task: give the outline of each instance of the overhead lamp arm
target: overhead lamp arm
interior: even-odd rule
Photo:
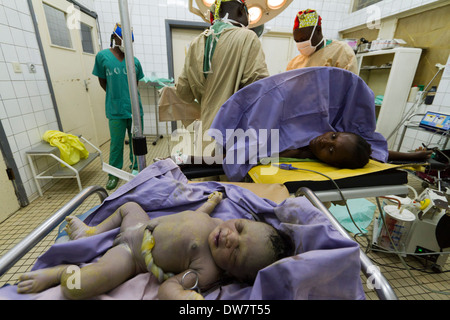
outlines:
[[[202,13],[198,8],[194,8],[193,3],[191,3],[195,0],[189,0],[189,11],[196,15],[197,15],[203,18],[204,17]]]

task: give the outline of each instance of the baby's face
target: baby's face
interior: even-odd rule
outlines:
[[[251,275],[256,275],[257,271],[272,263],[274,252],[268,238],[274,232],[271,226],[264,223],[243,219],[234,219],[225,221],[216,227],[209,235],[208,240],[212,255],[217,265],[222,269],[241,280],[247,278]]]

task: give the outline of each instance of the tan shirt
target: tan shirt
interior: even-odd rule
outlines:
[[[179,97],[189,103],[196,99],[201,106],[202,135],[209,129],[216,114],[224,102],[240,89],[258,80],[269,76],[263,50],[260,41],[254,32],[244,28],[234,27],[223,30],[217,43],[211,63],[211,73],[205,78],[203,71],[203,63],[206,31],[194,39],[190,45],[183,70],[177,81],[176,88]],[[211,141],[204,141],[203,146],[209,145]]]
[[[341,68],[352,72],[358,75],[358,68],[355,54],[351,47],[347,43],[340,41],[334,41],[317,51],[310,56],[299,55],[293,58],[288,64],[287,71],[307,67],[317,67],[324,66]]]

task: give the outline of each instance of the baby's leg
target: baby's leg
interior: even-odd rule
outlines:
[[[133,226],[140,222],[150,220],[147,214],[136,202],[128,202],[120,207],[119,209],[97,226],[93,227],[88,226],[78,218],[74,216],[66,217],[67,225],[65,229],[72,240],[97,234],[111,230],[120,226],[122,231],[131,226]]]
[[[86,266],[80,269],[79,288],[71,288],[67,285],[67,281],[70,280],[71,274],[63,273],[61,279],[61,289],[64,296],[69,299],[87,299],[107,292],[115,288],[136,274],[136,263],[130,251],[123,246],[115,246],[106,252],[104,256],[95,263]]]
[[[61,265],[55,267],[43,269],[38,270],[25,273],[20,276],[18,285],[17,290],[18,293],[35,293],[40,292],[46,289],[60,284],[61,275],[65,272],[69,265]]]
[[[70,299],[83,299],[90,298],[109,291],[121,284],[136,274],[136,264],[129,250],[121,246],[116,246],[106,252],[104,256],[95,263],[86,266],[80,269],[77,282],[80,286],[67,286],[68,280],[72,281],[77,275],[73,272],[65,272],[70,265],[65,265],[29,272],[22,275],[19,279],[20,281],[17,289],[18,293],[36,293],[57,285],[61,284],[61,289],[64,296]]]
[[[223,196],[221,192],[216,191],[214,192],[208,196],[208,198],[207,202],[197,209],[196,211],[203,212],[209,214],[213,213],[212,212],[215,208],[220,202],[221,201]]]

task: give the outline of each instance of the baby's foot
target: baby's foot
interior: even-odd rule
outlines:
[[[208,196],[208,201],[211,202],[215,203],[216,205],[220,203],[223,197],[223,194],[221,192],[215,191]]]
[[[76,216],[69,216],[64,219],[68,222],[64,230],[68,233],[70,239],[73,240],[86,237],[91,236],[95,234],[95,227],[90,227],[88,226]]]
[[[40,292],[46,289],[54,286],[60,284],[60,278],[61,274],[68,266],[57,266],[57,267],[38,270],[22,274],[19,278],[19,282],[17,288],[17,292],[22,294],[29,293],[35,293]]]

